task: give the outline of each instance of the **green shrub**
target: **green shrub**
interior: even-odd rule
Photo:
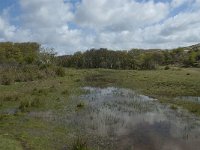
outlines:
[[[17,95],[6,95],[8,96],[3,96],[2,99],[4,101],[17,101],[21,98]]]
[[[56,87],[53,85],[49,88],[49,92],[53,92],[57,91]]]
[[[82,102],[81,102],[77,104],[77,108],[82,108],[86,105]]]
[[[178,109],[177,106],[173,105],[171,105],[170,108],[174,110]]]
[[[0,114],[0,121],[9,117],[9,114]]]
[[[80,79],[76,79],[75,82],[80,82],[81,80]]]
[[[71,149],[76,150],[88,150],[87,142],[82,138],[79,137],[75,142],[74,141],[73,148]]]
[[[169,66],[165,66],[164,70],[169,70],[171,68]]]
[[[31,101],[27,100],[24,100],[20,102],[19,109],[21,112],[28,112],[31,106]]]
[[[67,90],[62,91],[63,96],[64,95],[68,95],[69,93],[70,92],[66,89]]]
[[[41,106],[42,104],[40,99],[38,98],[36,98],[32,100],[30,106],[32,107],[36,107],[37,108]]]
[[[57,76],[64,77],[65,76],[65,72],[64,68],[60,67],[59,67],[55,69],[55,72]]]
[[[1,84],[4,85],[10,85],[14,82],[13,77],[12,75],[8,74],[3,74],[1,78]]]
[[[36,95],[40,96],[43,95],[47,95],[48,94],[48,90],[46,89],[40,89],[34,88],[32,92],[32,95]]]

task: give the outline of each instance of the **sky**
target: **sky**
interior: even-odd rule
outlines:
[[[143,48],[147,49],[152,48],[162,48],[164,49],[190,45],[200,43],[200,0],[0,0],[0,42],[8,41],[17,42],[37,42],[46,47],[54,48],[58,54],[71,54],[77,51],[84,51],[93,48],[105,48],[117,50],[136,48]]]

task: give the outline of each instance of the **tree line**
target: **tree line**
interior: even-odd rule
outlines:
[[[95,49],[91,49],[84,52],[77,52],[72,55],[56,56],[54,49],[42,48],[40,44],[34,42],[22,43],[2,42],[0,45],[0,65],[6,64],[13,65],[36,65],[40,67],[38,68],[43,68],[54,65],[55,66],[69,67],[80,68],[97,68],[120,69],[155,69],[159,66],[174,65],[184,67],[200,67],[200,46],[193,46],[182,48],[178,48],[171,50],[145,50],[139,49],[123,50],[119,51],[109,50],[105,48]]]
[[[200,49],[198,48],[190,48],[189,50],[185,48],[179,48],[171,50],[147,50],[133,49],[129,51],[117,51],[109,50],[105,48],[101,48],[99,49],[94,49],[88,50],[85,52],[77,52],[72,55],[63,56],[59,56],[57,59],[58,64],[64,67],[87,68],[97,68],[120,69],[142,69],[140,70],[147,69],[156,69],[157,66],[174,65],[184,67],[200,67]]]

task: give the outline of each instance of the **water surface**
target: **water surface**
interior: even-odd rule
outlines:
[[[184,110],[171,110],[168,106],[160,104],[157,100],[144,95],[140,95],[133,91],[128,89],[110,87],[106,88],[102,88],[84,87],[84,90],[88,91],[88,94],[80,96],[80,100],[86,105],[84,109],[77,112],[73,119],[74,123],[81,127],[86,134],[95,135],[107,141],[95,141],[99,147],[101,149],[138,150],[198,150],[200,146],[200,120],[198,118]]]

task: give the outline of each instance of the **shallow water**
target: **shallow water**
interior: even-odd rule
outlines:
[[[158,100],[140,94],[128,89],[110,87],[106,88],[83,87],[87,94],[79,96],[74,96],[66,105],[65,109],[56,113],[51,111],[45,112],[32,112],[28,115],[45,119],[47,121],[53,121],[58,124],[66,126],[66,129],[71,131],[68,135],[70,139],[76,139],[77,136],[86,137],[88,145],[93,149],[102,150],[200,150],[200,118],[193,115],[182,109],[173,110],[167,105],[160,104]],[[81,103],[85,106],[78,109],[77,105]]]
[[[181,100],[194,102],[199,103],[200,103],[200,97],[190,96],[180,96],[175,98],[175,99]]]
[[[70,123],[80,127],[81,130],[87,134],[93,136],[97,136],[104,140],[96,140],[94,137],[92,142],[99,146],[99,149],[140,150],[198,150],[200,147],[200,119],[182,110],[171,110],[168,106],[162,105],[156,100],[143,95],[140,95],[133,91],[127,89],[110,87],[106,88],[83,87],[89,93],[78,98],[85,104],[85,108],[79,111],[70,119]]]

